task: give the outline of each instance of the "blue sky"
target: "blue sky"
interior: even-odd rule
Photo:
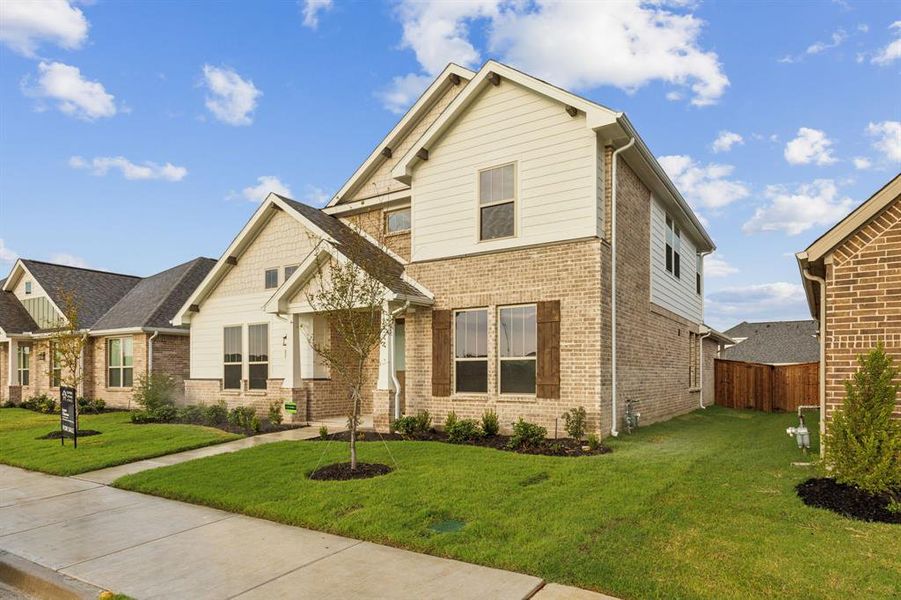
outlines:
[[[739,321],[808,317],[792,252],[799,251],[899,171],[901,157],[901,8],[889,2],[627,2],[595,4],[479,1],[447,3],[253,2],[6,2],[0,4],[0,271],[18,256],[61,261],[144,276],[200,255],[218,257],[252,212],[265,189],[288,191],[297,199],[322,206],[382,138],[427,80],[450,60],[473,67],[493,57],[625,112],[705,222],[719,249],[707,266],[707,321],[722,328]]]

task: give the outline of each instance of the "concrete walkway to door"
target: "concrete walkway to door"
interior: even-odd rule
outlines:
[[[85,479],[57,477],[0,465],[0,563],[5,552],[89,584],[138,598],[246,599],[315,598],[401,598],[509,599],[605,598],[598,594],[548,584],[536,577],[431,556],[108,487]]]

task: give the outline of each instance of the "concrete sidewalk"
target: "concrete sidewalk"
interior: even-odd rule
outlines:
[[[57,477],[0,465],[0,549],[81,581],[138,598],[267,598],[474,598],[573,598],[598,599],[604,596],[555,585],[543,586],[543,581],[535,577],[412,552],[117,489],[82,479]]]

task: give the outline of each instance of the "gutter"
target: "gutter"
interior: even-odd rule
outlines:
[[[632,136],[628,143],[614,151],[612,155],[611,180],[612,185],[611,214],[611,347],[611,436],[618,437],[617,420],[617,320],[617,313],[616,300],[617,296],[616,273],[617,257],[616,226],[617,202],[617,160],[620,153],[634,145],[636,138]]]
[[[821,459],[824,455],[825,449],[826,414],[825,391],[825,369],[826,365],[825,354],[825,346],[826,342],[825,329],[826,314],[825,311],[825,300],[826,284],[824,278],[811,274],[809,267],[803,267],[802,274],[805,279],[818,283],[820,288],[819,315],[819,343],[820,347],[819,368],[819,401],[820,417],[819,422],[820,444],[820,453]]]

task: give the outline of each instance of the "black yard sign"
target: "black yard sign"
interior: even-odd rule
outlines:
[[[76,391],[74,388],[66,387],[60,387],[61,426],[61,444],[64,445],[64,439],[67,434],[71,435],[74,441],[74,445],[77,449],[77,414]]]

